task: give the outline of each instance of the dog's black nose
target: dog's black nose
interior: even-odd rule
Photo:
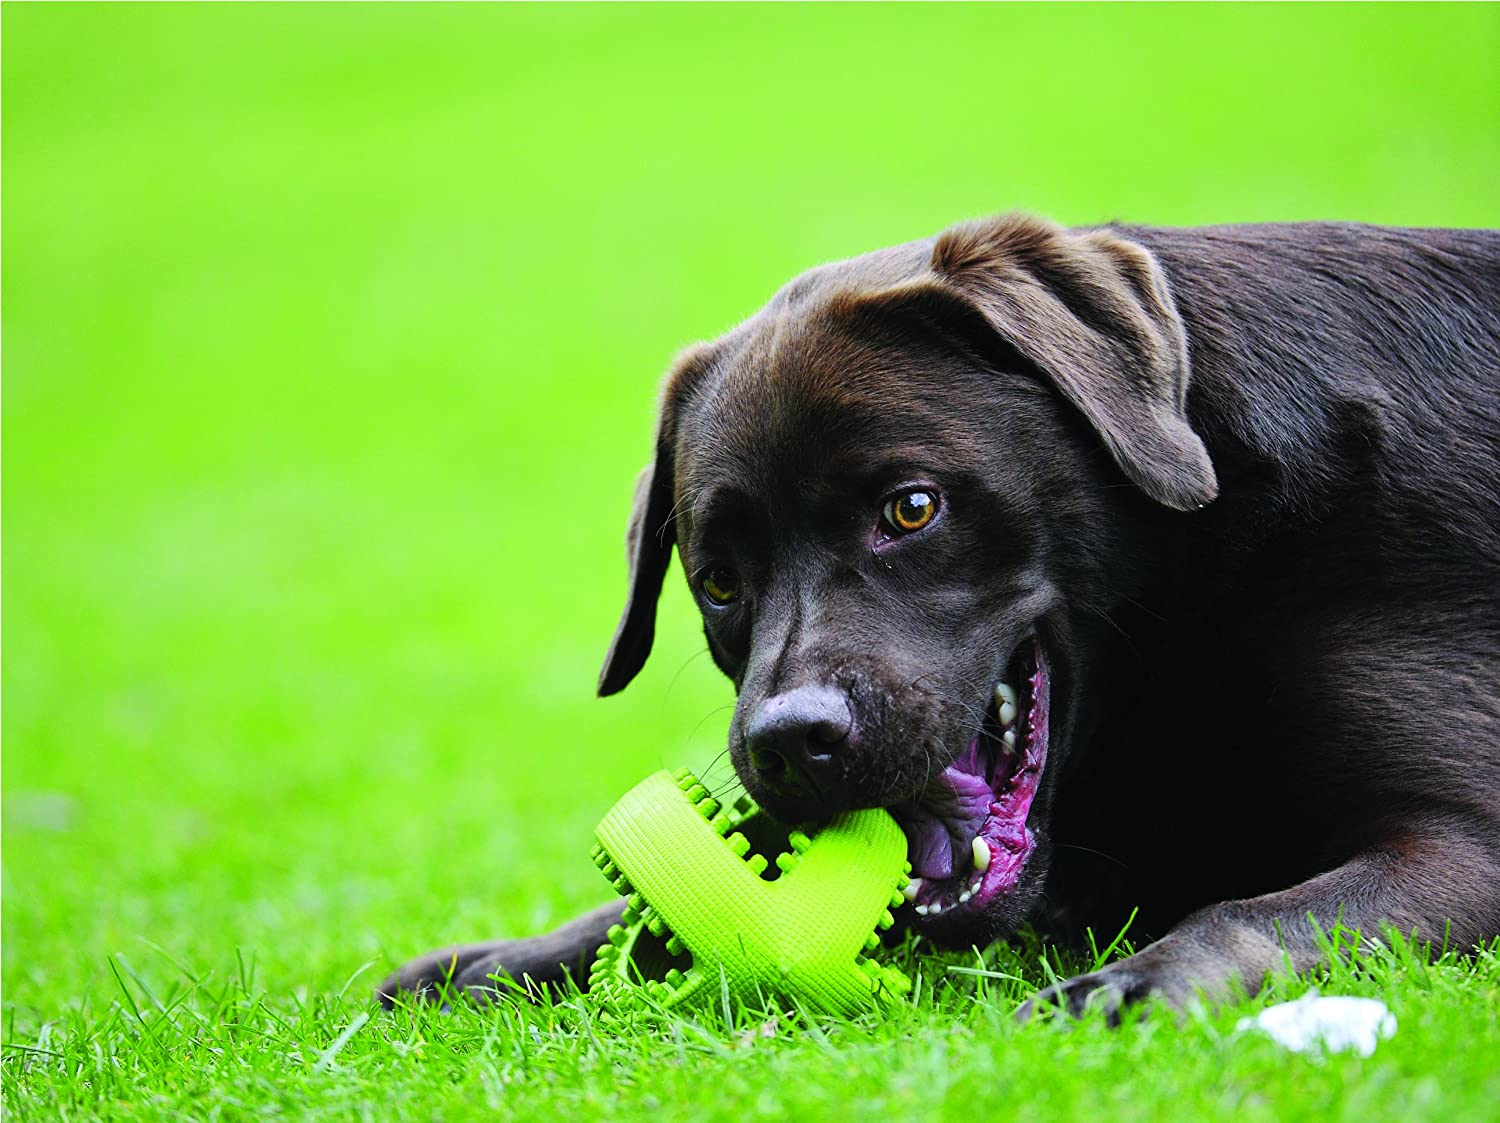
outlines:
[[[770,786],[788,792],[823,788],[840,752],[848,747],[853,733],[853,718],[845,693],[830,686],[802,686],[764,700],[744,730],[750,763]]]

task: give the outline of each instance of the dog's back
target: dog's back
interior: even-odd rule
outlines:
[[[1333,501],[1379,504],[1381,521],[1400,539],[1404,557],[1449,558],[1464,576],[1500,564],[1500,231],[1383,228],[1353,224],[1309,223],[1178,229],[1127,228],[1121,232],[1148,247],[1160,260],[1188,329],[1193,379],[1189,413],[1209,445],[1221,478],[1234,472],[1274,472],[1284,517],[1305,510],[1323,514]]]
[[[1103,752],[1060,807],[1059,835],[1077,846],[1060,855],[1057,881],[1079,889],[1058,925],[1116,923],[1138,904],[1150,934],[1219,896],[1252,897],[1325,870],[1404,815],[1417,821],[1443,807],[1459,818],[1500,824],[1500,356],[1500,232],[1413,230],[1315,223],[1190,229],[1122,229],[1160,260],[1186,327],[1192,372],[1188,413],[1211,453],[1222,491],[1186,533],[1183,602],[1169,629],[1171,673],[1152,686],[1162,694],[1100,740],[1129,745],[1144,726],[1172,817],[1138,828],[1113,810],[1135,764]],[[1137,838],[1134,853],[1121,849],[1122,830]]]

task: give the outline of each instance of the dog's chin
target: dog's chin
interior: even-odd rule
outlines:
[[[1029,820],[1047,762],[1052,686],[1051,666],[1040,642],[1034,635],[1022,643],[997,684],[983,722],[965,749],[939,774],[931,779],[917,799],[889,808],[906,834],[913,878],[907,892],[914,927],[938,943],[962,945],[987,941],[1016,926],[1029,910],[1041,884],[1040,827]]]

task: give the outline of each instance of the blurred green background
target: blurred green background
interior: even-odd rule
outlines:
[[[634,474],[648,453],[655,382],[676,349],[734,324],[801,268],[1014,207],[1077,223],[1109,219],[1169,223],[1328,218],[1425,225],[1500,224],[1500,7],[1363,7],[8,5],[3,12],[4,1002],[22,1029],[106,986],[108,954],[149,957],[148,941],[197,966],[253,954],[271,990],[332,989],[367,959],[404,957],[445,941],[536,931],[607,896],[586,855],[588,831],[615,794],[654,766],[715,761],[732,697],[708,661],[686,591],[670,585],[653,662],[625,696],[597,702],[591,688],[625,588],[621,539]]]

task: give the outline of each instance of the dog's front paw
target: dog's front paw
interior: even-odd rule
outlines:
[[[440,949],[409,961],[385,979],[376,989],[376,999],[388,1009],[399,999],[447,1002],[458,996],[492,1002],[506,994],[524,995],[532,988],[557,981],[562,973],[556,963],[550,965],[539,981],[522,964],[536,967],[535,956],[528,953],[527,940],[508,940],[472,944]],[[508,979],[518,980],[513,984],[503,981]]]
[[[607,941],[609,927],[619,921],[625,902],[614,901],[579,917],[549,933],[533,937],[462,945],[441,949],[409,961],[377,986],[375,997],[388,1009],[400,998],[447,1002],[457,996],[489,1003],[507,997],[537,997],[545,990],[562,990],[572,983],[580,989],[586,989],[588,969],[598,948]]]
[[[1130,968],[1128,959],[1095,972],[1079,975],[1038,992],[1017,1011],[1016,1019],[1024,1023],[1040,1013],[1060,1012],[1076,1018],[1082,1017],[1093,1010],[1100,1010],[1111,1027],[1119,1024],[1121,1012],[1126,1006],[1143,1000],[1159,990],[1146,975]]]

